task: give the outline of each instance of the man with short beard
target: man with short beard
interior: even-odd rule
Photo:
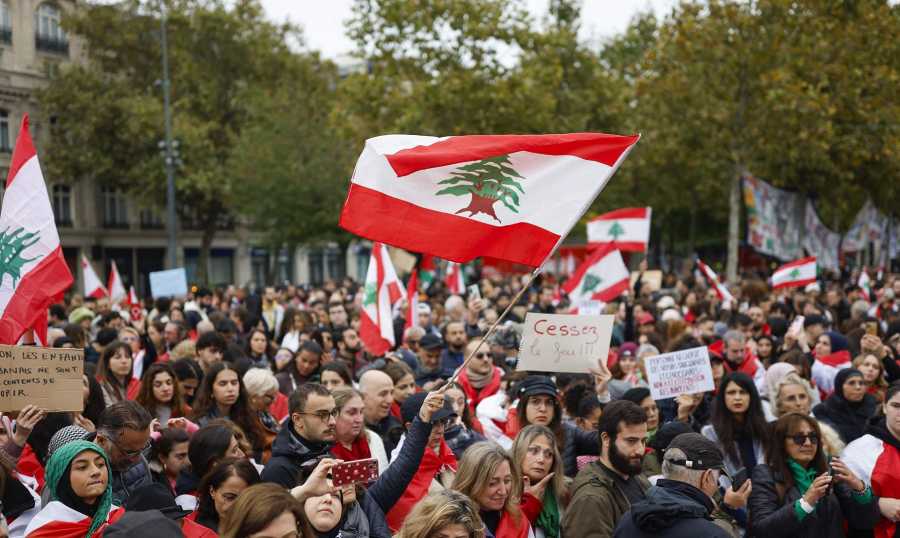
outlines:
[[[563,535],[587,538],[610,538],[620,519],[633,503],[643,500],[650,484],[641,474],[641,466],[648,438],[646,413],[635,403],[625,400],[616,400],[606,406],[598,425],[601,447],[601,458],[582,469],[578,474],[572,486],[572,499],[563,519]]]
[[[468,342],[468,339],[464,323],[460,321],[451,321],[444,328],[444,337],[447,347],[442,351],[441,358],[441,366],[444,371],[453,372],[463,363],[465,358],[464,351]]]
[[[337,350],[335,358],[343,360],[350,368],[354,378],[358,378],[362,369],[369,364],[366,360],[362,358],[362,342],[356,330],[352,328],[346,328],[341,331],[334,333],[334,340],[337,344]]]

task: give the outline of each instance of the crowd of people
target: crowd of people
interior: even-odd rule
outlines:
[[[638,278],[632,289],[604,307],[615,318],[610,353],[584,374],[516,370],[523,321],[527,313],[569,313],[571,308],[552,274],[539,277],[520,296],[527,278],[469,275],[481,294],[469,297],[449,293],[440,280],[422,288],[412,320],[403,305],[395,309],[396,346],[381,357],[368,352],[361,337],[362,286],[349,279],[316,287],[288,285],[261,289],[196,289],[185,299],[157,299],[140,311],[77,295],[49,309],[51,346],[85,349],[82,412],[49,413],[32,405],[0,417],[1,537],[175,536],[200,537],[546,538],[641,537],[899,537],[900,533],[900,307],[900,275],[878,275],[868,290],[848,283],[856,279],[823,280],[800,288],[773,291],[764,281],[749,275],[731,289],[735,299],[727,304],[695,274],[670,275],[653,291]],[[644,366],[649,356],[707,346],[715,389],[654,401]],[[372,459],[378,476],[335,487],[333,470],[343,462]],[[494,332],[487,330],[508,309]]]

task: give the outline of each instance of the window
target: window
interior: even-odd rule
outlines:
[[[140,210],[140,224],[142,229],[163,229],[163,224],[161,215],[158,209],[154,208],[145,208]]]
[[[57,226],[71,226],[73,222],[72,215],[72,196],[70,185],[57,184],[52,186],[51,193],[51,199],[54,216]]]
[[[121,228],[128,228],[128,223],[126,200],[124,195],[120,190],[110,187],[102,187],[101,190],[104,220],[104,227]]]
[[[0,42],[11,44],[12,40],[12,36],[11,19],[7,0],[0,0]]]
[[[53,4],[45,3],[40,5],[35,15],[36,41],[36,46],[38,50],[68,54],[68,44],[67,37],[61,26],[61,13],[58,7]]]
[[[10,137],[10,130],[9,113],[5,110],[0,110],[0,152],[11,152]]]

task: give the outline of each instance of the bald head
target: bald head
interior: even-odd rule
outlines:
[[[393,381],[387,374],[381,371],[373,369],[365,372],[360,378],[359,385],[359,390],[363,394],[365,423],[375,425],[388,416],[393,402]]]

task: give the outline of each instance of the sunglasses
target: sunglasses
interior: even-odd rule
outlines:
[[[809,440],[810,444],[817,445],[819,437],[816,433],[810,433],[808,434],[795,434],[789,437],[796,445],[801,446],[805,444],[806,440]]]
[[[483,359],[488,356],[488,353],[486,352],[479,352],[474,355],[476,359]]]

